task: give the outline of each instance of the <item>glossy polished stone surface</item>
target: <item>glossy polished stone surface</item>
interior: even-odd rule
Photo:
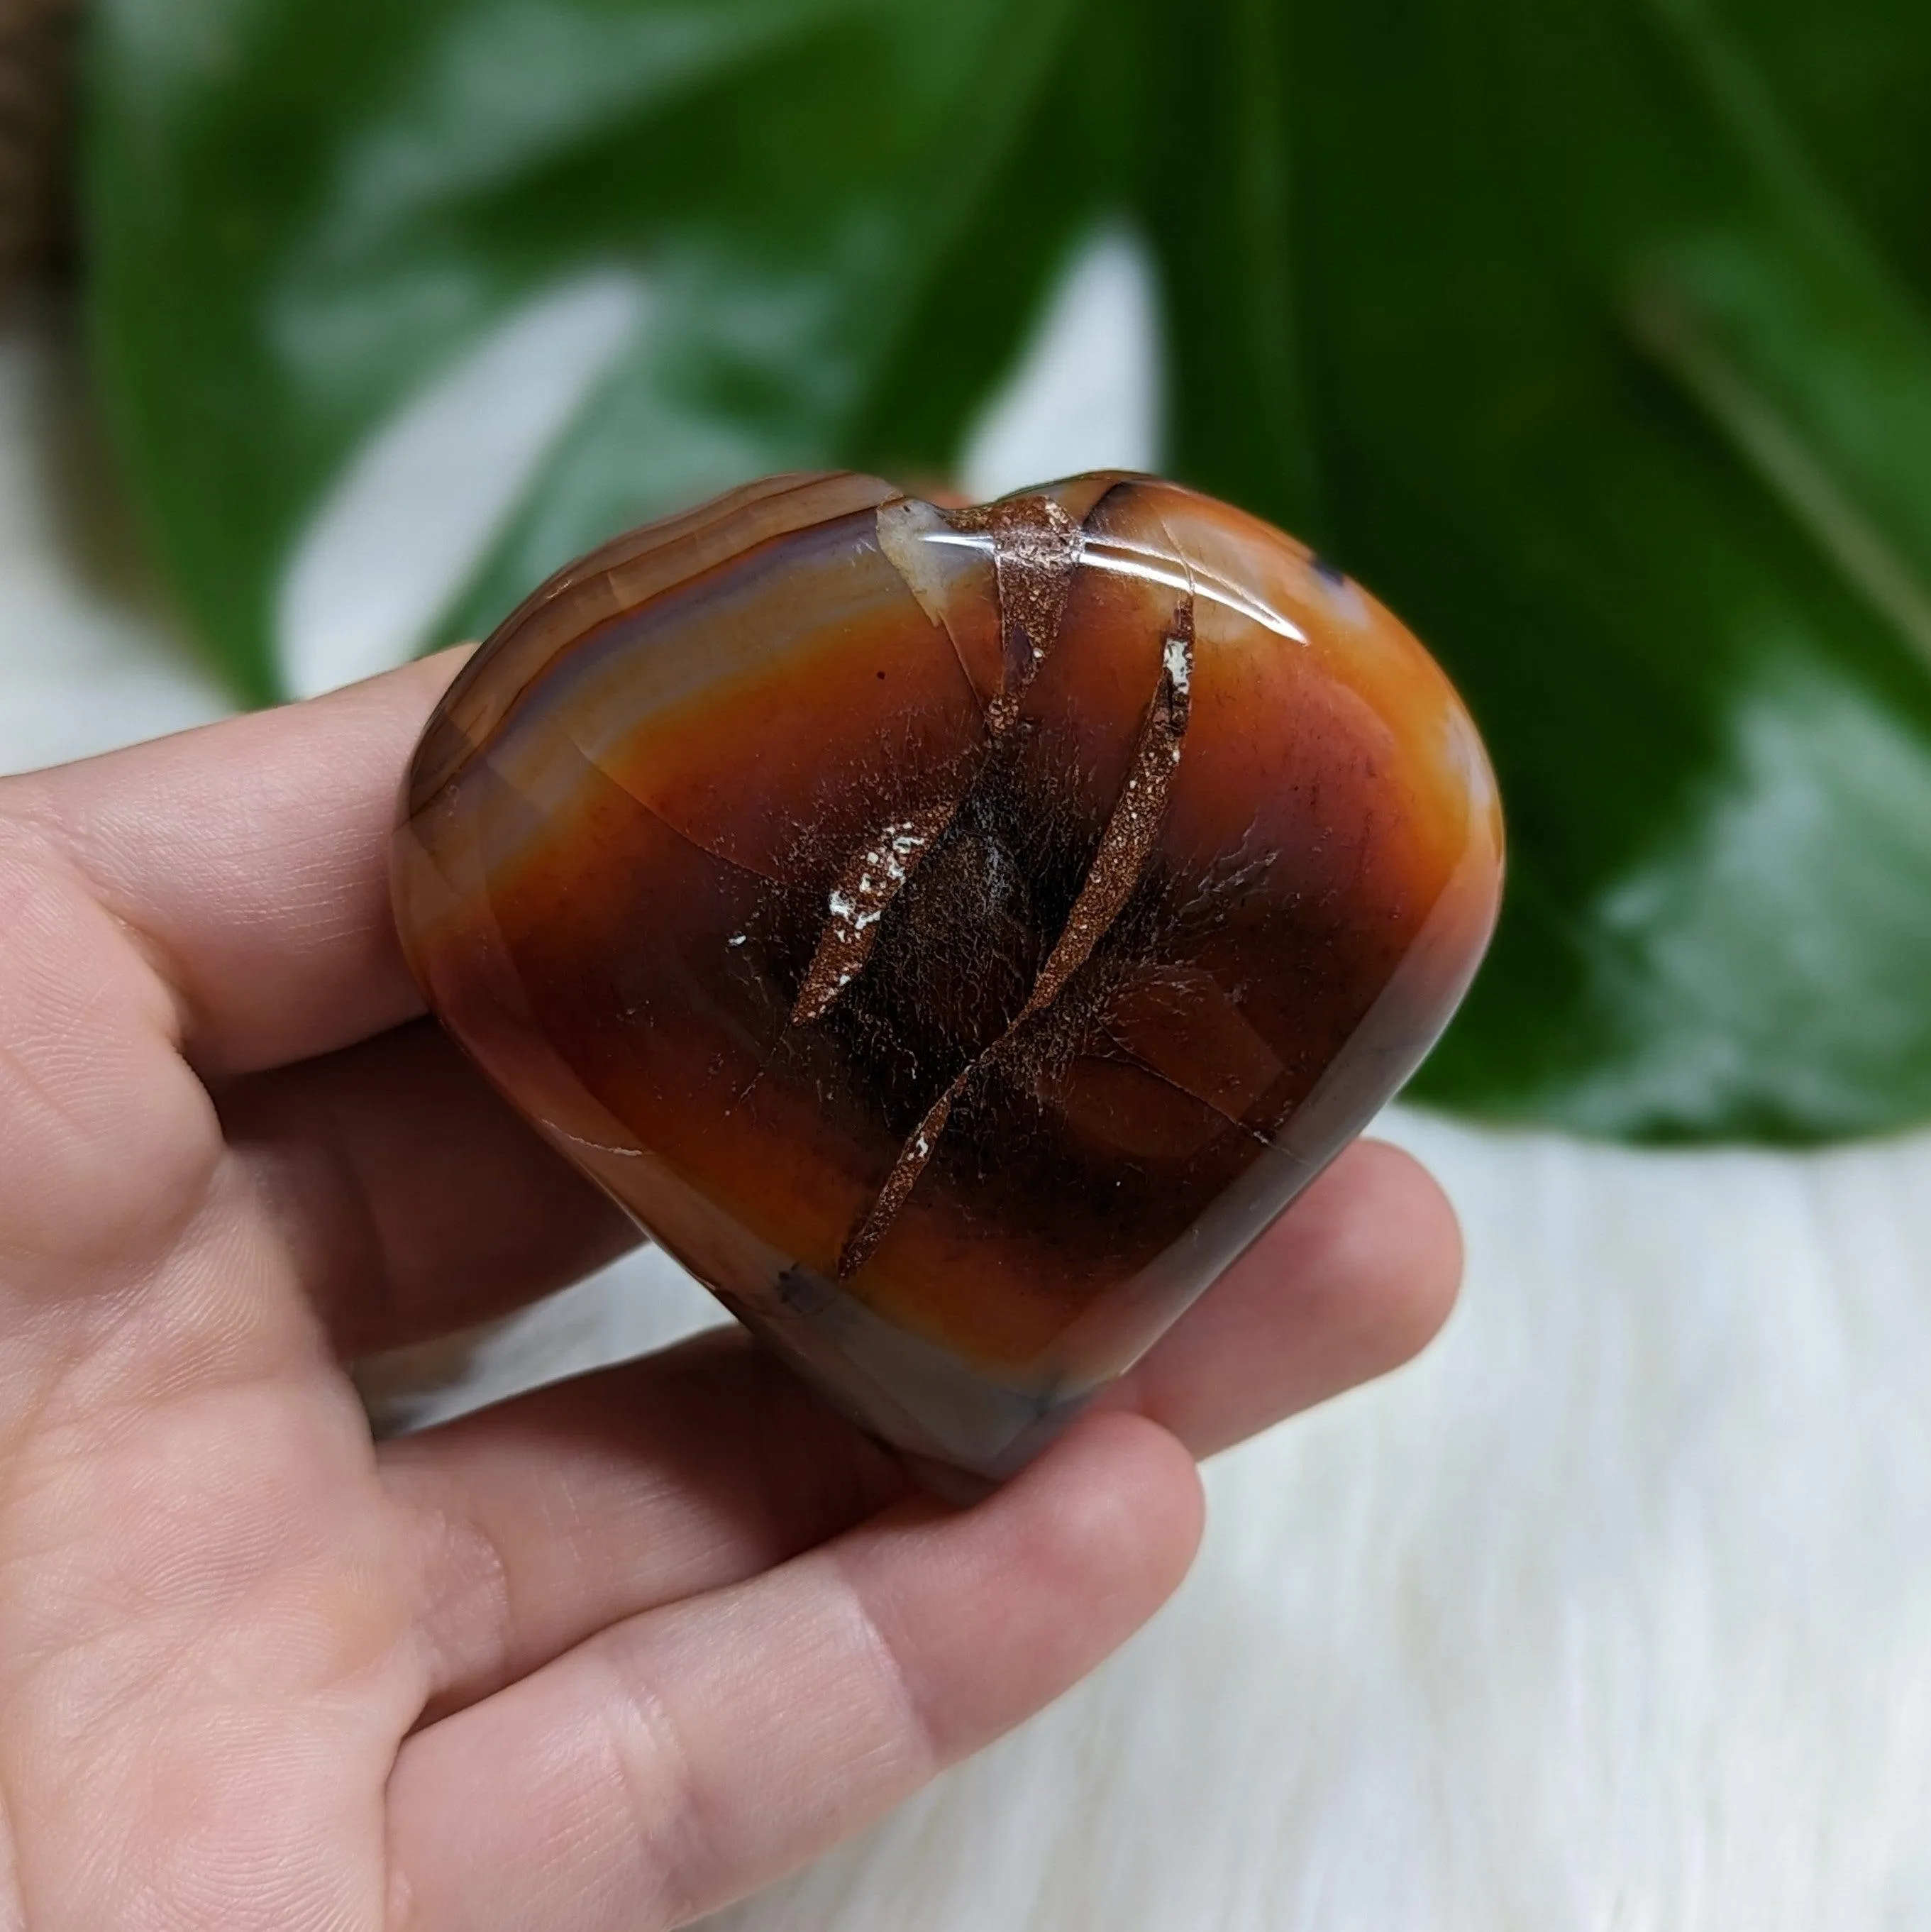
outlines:
[[[1105,1382],[1129,1366],[1363,1125],[1420,1060],[1465,990],[1493,926],[1501,878],[1501,820],[1487,759],[1454,691],[1417,642],[1364,591],[1270,526],[1152,478],[1092,475],[965,510],[935,508],[868,476],[774,478],[617,540],[558,574],[503,625],[461,674],[424,734],[405,785],[394,853],[395,905],[408,954],[434,1010],[507,1096],[748,1324],[867,1426],[916,1456],[997,1477],[1021,1465]]]

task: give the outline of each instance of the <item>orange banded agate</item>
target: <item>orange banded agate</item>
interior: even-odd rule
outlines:
[[[1361,588],[1269,525],[1171,482],[1115,473],[1082,476],[967,510],[935,508],[871,477],[841,473],[773,478],[617,539],[556,575],[503,624],[460,674],[424,733],[404,785],[394,850],[394,904],[408,956],[435,1012],[508,1098],[742,1320],[865,1426],[914,1456],[998,1478],[1035,1454],[1092,1392],[1132,1364],[1400,1086],[1444,1026],[1476,968],[1496,916],[1502,830],[1489,762],[1464,706],[1423,647]]]

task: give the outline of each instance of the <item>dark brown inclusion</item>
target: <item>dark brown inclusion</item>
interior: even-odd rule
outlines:
[[[1159,680],[1135,742],[1126,778],[1093,854],[1090,868],[1024,1003],[1007,1029],[955,1076],[907,1138],[885,1181],[841,1252],[836,1271],[841,1280],[856,1274],[870,1256],[922,1173],[958,1103],[973,1081],[988,1078],[995,1068],[1041,1072],[1050,1064],[1060,997],[1117,920],[1146,872],[1186,729],[1192,658],[1192,606],[1190,595],[1180,595],[1165,646]],[[1042,627],[1024,668],[1025,677],[1051,645],[1052,632]],[[1041,600],[1055,628],[1069,560],[1050,603]],[[1057,510],[1044,499],[1021,499],[1015,508]],[[1010,608],[1001,574],[1001,614]],[[1023,535],[1033,520],[1018,525]]]
[[[1272,528],[1172,484],[1113,475],[1079,478],[967,511],[938,510],[868,478],[776,478],[609,544],[544,586],[477,654],[431,721],[411,770],[397,842],[396,900],[406,948],[434,1007],[512,1100],[734,1309],[868,1424],[911,1450],[994,1472],[1013,1467],[1093,1388],[1129,1365],[1385,1100],[1445,1024],[1486,943],[1499,885],[1500,820],[1480,742],[1439,670],[1381,606]]]

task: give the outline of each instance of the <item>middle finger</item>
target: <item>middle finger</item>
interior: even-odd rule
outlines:
[[[754,1575],[871,1515],[909,1486],[899,1465],[735,1330],[705,1335],[645,1360],[563,1383],[382,1448],[385,1478],[421,1527],[425,1559],[424,1618],[440,1712],[487,1695],[618,1619]],[[1447,1312],[1459,1258],[1453,1219],[1432,1180],[1405,1154],[1370,1142],[1351,1149],[1103,1401],[1158,1421],[1200,1455],[1391,1367],[1414,1353]]]

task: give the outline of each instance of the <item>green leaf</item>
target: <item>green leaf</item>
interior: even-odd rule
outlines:
[[[404,405],[515,349],[532,316],[575,316],[581,370],[538,370],[570,411],[425,643],[484,626],[557,563],[625,524],[762,470],[843,460],[910,476],[944,472],[1081,236],[1123,218],[1146,238],[1165,301],[1171,469],[1312,536],[1405,614],[1468,693],[1495,752],[1511,817],[1512,887],[1495,955],[1417,1090],[1457,1107],[1619,1136],[1810,1139],[1931,1118],[1931,142],[1920,131],[1931,22],[1918,0],[109,0],[97,20],[89,122],[88,241],[98,358],[135,488],[185,601],[245,694],[273,696],[305,540]]]
[[[1068,0],[973,0],[925,10],[875,0],[334,0],[325,8],[265,0],[133,0],[103,10],[93,58],[89,232],[100,357],[129,459],[163,554],[221,660],[250,697],[277,695],[275,602],[280,574],[316,506],[378,424],[543,292],[628,274],[639,292],[636,323],[510,528],[472,606],[499,612],[538,577],[614,529],[759,471],[813,462],[853,442],[879,385],[916,358],[909,338],[1027,146],[1048,166],[1064,143],[1039,137],[1074,20]],[[985,304],[970,355],[926,371],[927,409],[947,433],[921,454],[943,460],[958,418],[1024,327],[1025,302],[1089,208],[1075,179],[999,223],[1000,307]]]

